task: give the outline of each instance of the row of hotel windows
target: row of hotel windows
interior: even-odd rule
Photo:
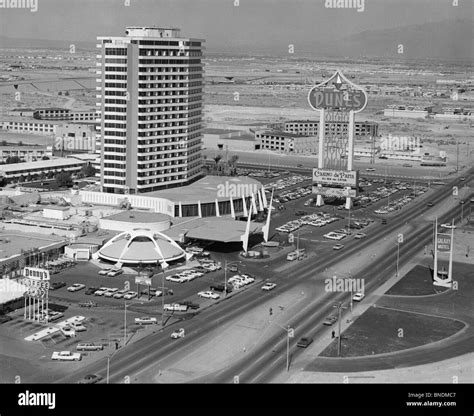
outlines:
[[[202,67],[165,67],[167,68],[159,67],[140,67],[138,72],[149,73],[181,73],[198,72],[202,72]],[[119,67],[109,66],[105,66],[104,72],[106,73],[106,79],[108,75],[112,76],[114,74],[107,74],[113,72],[127,72],[127,66]],[[195,78],[201,78],[202,76],[198,74],[190,74],[187,76]],[[99,66],[98,68],[100,69],[103,67]],[[125,75],[119,75],[122,76],[127,76]]]
[[[181,211],[182,217],[195,217],[199,216],[199,209],[198,204],[188,204],[181,206]],[[216,205],[213,201],[213,203],[201,203],[201,213],[202,217],[211,217],[216,216]],[[220,215],[231,215],[231,205],[230,201],[218,201],[218,207]],[[239,213],[244,212],[244,206],[242,198],[238,198],[233,200],[234,212]],[[179,206],[177,203],[175,206],[175,217],[179,217]],[[251,198],[245,198],[246,202],[246,206],[250,206],[249,205]]]
[[[183,59],[187,56],[183,56],[181,60],[161,59],[142,59],[144,58],[139,59],[139,64],[142,65],[197,65],[202,66],[201,59]],[[128,60],[127,58],[105,58],[105,64],[127,64]]]

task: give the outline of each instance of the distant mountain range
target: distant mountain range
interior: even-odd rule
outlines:
[[[400,60],[409,59],[429,59],[445,61],[463,61],[472,62],[474,58],[474,21],[467,19],[449,19],[438,22],[432,22],[419,25],[402,26],[380,30],[367,30],[348,37],[329,37],[323,41],[320,37],[308,35],[308,39],[318,39],[298,44],[297,52],[319,56],[345,57],[352,58],[369,57],[392,58]],[[207,52],[211,54],[215,53],[238,54],[258,54],[279,55],[282,51],[281,45],[259,43],[257,39],[252,45],[232,43],[221,44],[219,40],[207,39]],[[78,49],[95,50],[95,42],[30,39],[0,37],[0,48],[35,48],[66,49],[73,42]],[[398,45],[403,45],[403,54],[398,54]]]

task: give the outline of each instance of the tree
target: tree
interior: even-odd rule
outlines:
[[[55,180],[57,184],[59,187],[63,187],[72,185],[72,181],[71,174],[68,172],[62,171],[55,176]]]
[[[88,165],[83,166],[80,173],[84,176],[82,177],[94,177],[96,173],[96,171],[94,167],[92,165],[88,164]]]
[[[8,146],[8,142],[6,140],[2,140],[0,143],[1,146]]]
[[[23,161],[17,156],[8,156],[5,163],[8,164],[20,163]]]
[[[71,95],[69,93],[69,92],[70,91],[66,91],[64,95],[67,96]]]
[[[47,156],[43,156],[42,159],[43,160],[49,160],[51,159]]]

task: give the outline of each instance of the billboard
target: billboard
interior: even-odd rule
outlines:
[[[311,107],[316,110],[327,109],[331,110],[360,112],[367,106],[367,94],[362,88],[351,82],[338,71],[329,79],[313,87],[308,94],[308,101]]]
[[[50,280],[50,274],[49,270],[37,268],[29,267],[25,267],[23,271],[23,276],[33,280]]]
[[[335,186],[357,188],[358,186],[358,171],[352,171],[336,170],[315,168],[313,170],[313,183],[317,184]]]
[[[316,194],[329,197],[337,197],[341,198],[346,197],[350,197],[352,198],[357,196],[357,192],[356,189],[346,188],[337,188],[317,186],[313,185],[312,191],[314,195],[315,194]]]
[[[437,237],[437,251],[442,252],[449,252],[451,248],[451,235],[449,234],[439,234],[438,232]]]
[[[146,276],[141,275],[137,275],[135,279],[135,282],[136,284],[145,285],[151,286],[152,283],[151,278],[150,278]]]

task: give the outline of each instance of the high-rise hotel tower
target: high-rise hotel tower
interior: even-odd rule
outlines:
[[[97,74],[100,121],[99,131],[101,146],[101,183],[103,192],[136,194],[184,185],[198,179],[201,174],[201,148],[203,68],[202,58],[203,40],[180,37],[179,29],[152,27],[127,27],[124,37],[98,37],[100,53],[97,57]]]

